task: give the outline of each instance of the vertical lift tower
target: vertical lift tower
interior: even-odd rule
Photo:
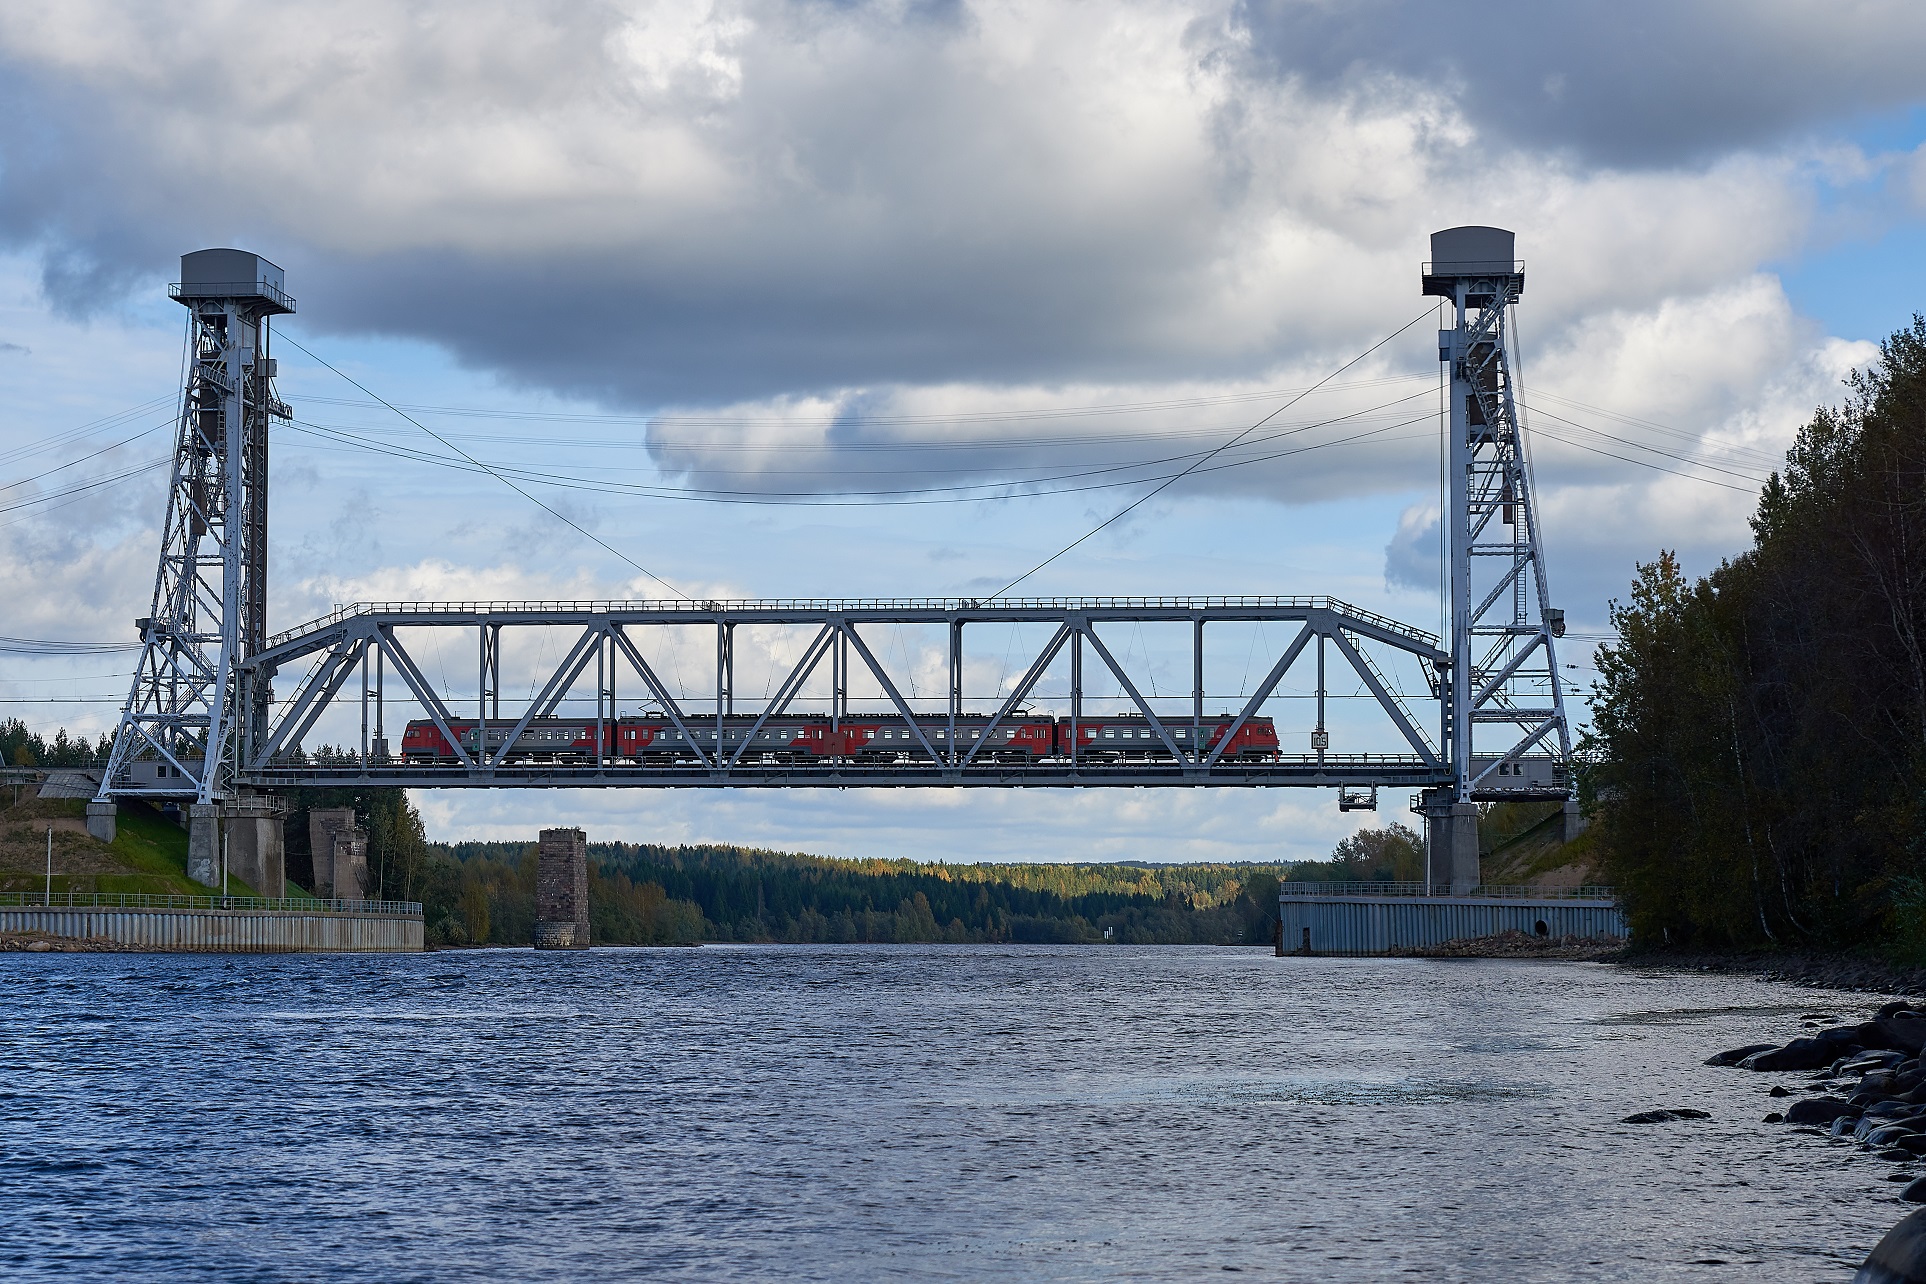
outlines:
[[[190,811],[190,876],[208,885],[219,881],[220,821],[268,820],[266,802],[241,796],[231,776],[240,749],[265,733],[268,692],[251,690],[240,663],[266,640],[268,437],[270,419],[291,416],[274,391],[275,364],[269,352],[269,319],[295,310],[281,268],[250,252],[219,247],[186,254],[170,295],[187,308],[186,370],[166,517],[150,614],[136,622],[143,648],[97,797],[89,808],[89,829],[111,838],[115,796],[186,800]],[[272,824],[244,825],[246,847],[269,841],[272,870],[266,882],[279,882],[279,817]]]
[[[1439,357],[1450,375],[1443,516],[1448,568],[1451,670],[1444,677],[1442,734],[1455,779],[1449,786],[1424,792],[1418,806],[1425,818],[1430,882],[1462,895],[1480,883],[1477,800],[1566,796],[1570,744],[1554,643],[1564,632],[1563,612],[1551,607],[1528,446],[1515,401],[1515,356],[1509,313],[1522,294],[1524,279],[1510,230],[1468,225],[1436,232],[1422,276],[1422,293],[1443,299],[1454,324],[1439,331]],[[1568,800],[1568,838],[1576,816]]]

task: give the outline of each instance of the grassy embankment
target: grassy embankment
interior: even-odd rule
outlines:
[[[142,804],[122,804],[114,843],[102,844],[85,831],[85,802],[71,799],[39,799],[26,793],[15,803],[11,788],[0,793],[0,892],[40,892],[46,888],[47,828],[54,829],[52,889],[56,895],[75,893],[209,895],[215,890],[187,878],[187,833]],[[253,895],[253,888],[230,876],[226,890],[231,895]]]

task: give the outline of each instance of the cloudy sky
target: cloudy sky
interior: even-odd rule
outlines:
[[[279,332],[536,493],[624,556],[608,553],[285,342],[280,389],[298,415],[274,442],[272,619],[278,628],[355,599],[659,597],[637,564],[698,596],[936,596],[994,589],[1149,489],[1143,481],[1290,403],[1237,465],[1188,478],[1025,583],[1035,593],[1324,593],[1436,627],[1437,368],[1416,276],[1431,230],[1468,222],[1515,228],[1528,282],[1518,322],[1555,595],[1580,634],[1596,635],[1636,561],[1672,546],[1699,572],[1743,546],[1753,493],[1800,422],[1926,300],[1926,11],[1901,0],[1622,0],[1559,5],[1493,0],[1472,25],[1410,0],[1129,3],[229,3],[170,6],[75,0],[0,12],[0,580],[6,636],[121,642],[150,596],[184,314],[163,295],[184,250],[239,244],[281,263],[300,310]],[[565,819],[606,837],[738,841],[843,854],[1018,858],[1261,859],[1320,855],[1358,820],[1312,793],[423,795],[435,837],[521,837]],[[41,727],[103,728],[124,692],[124,660],[0,658],[0,711]],[[1411,321],[1416,324],[1314,397],[1291,397]],[[1184,661],[1138,638],[1144,664],[1180,676]]]

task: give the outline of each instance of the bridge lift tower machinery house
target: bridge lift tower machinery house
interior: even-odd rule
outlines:
[[[210,249],[186,255],[173,296],[189,309],[187,370],[152,610],[139,621],[142,655],[89,819],[96,833],[112,833],[117,797],[186,802],[190,815],[190,874],[213,884],[223,828],[250,848],[279,850],[279,814],[266,788],[349,783],[403,787],[1324,787],[1374,807],[1379,788],[1418,789],[1433,885],[1463,892],[1478,884],[1477,802],[1510,799],[1566,800],[1570,834],[1569,739],[1555,653],[1563,615],[1550,606],[1528,449],[1516,402],[1508,313],[1524,289],[1510,231],[1463,226],[1435,234],[1421,284],[1453,311],[1437,348],[1450,373],[1443,517],[1448,565],[1449,640],[1326,598],[1096,598],[614,603],[394,603],[355,605],[273,637],[266,634],[267,427],[290,413],[274,394],[269,320],[294,311],[280,268],[244,250]],[[850,759],[802,765],[747,751],[827,660],[834,673],[830,717],[847,719],[851,664],[865,665],[913,743],[888,761]],[[1220,740],[1205,742],[1205,625],[1267,621],[1299,626]],[[1054,632],[984,726],[961,738],[966,625],[1048,625]],[[1194,685],[1182,716],[1145,698],[1099,634],[1099,627],[1148,622],[1192,625]],[[983,751],[1061,655],[1069,658],[1071,752],[1013,768]],[[1310,754],[1226,755],[1225,750],[1298,662],[1315,658],[1318,723]],[[885,625],[948,628],[947,710],[916,710],[861,633]],[[1122,760],[1078,757],[1085,653],[1109,670],[1159,749]],[[740,712],[733,668],[737,627],[807,629],[815,639],[755,716]],[[1388,719],[1399,753],[1331,754],[1323,722],[1328,650]],[[616,718],[615,674],[626,666],[689,751],[672,764],[604,754],[604,726]],[[716,682],[712,714],[668,690],[634,633],[688,627],[714,630]],[[431,683],[408,647],[425,630],[440,639],[465,630],[480,642],[473,718],[456,719],[450,692]],[[563,627],[580,633],[519,710],[505,700],[500,670],[505,634]],[[383,672],[392,670],[453,752],[436,764],[389,757],[383,726]],[[526,748],[589,672],[597,688],[593,754],[567,763]],[[357,673],[363,745],[348,761],[311,762],[301,743]],[[1422,671],[1437,718],[1417,717],[1370,648]],[[270,684],[277,673],[302,664],[307,675],[277,704]]]

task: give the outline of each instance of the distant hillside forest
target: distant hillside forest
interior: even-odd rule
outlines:
[[[604,943],[664,943],[680,941],[1067,943],[1071,942],[1264,944],[1271,941],[1280,866],[1228,865],[950,865],[902,860],[839,859],[719,845],[669,847],[650,844],[590,843],[593,936]],[[437,868],[436,902],[452,911],[432,923],[446,940],[521,943],[530,939],[533,918],[534,844],[458,843],[429,847],[430,865]]]
[[[1583,783],[1607,878],[1619,886],[1638,940],[1678,947],[1873,947],[1926,962],[1926,318],[1884,342],[1878,364],[1851,376],[1843,405],[1817,411],[1763,489],[1751,522],[1754,545],[1694,583],[1669,551],[1639,569],[1628,600],[1611,606],[1619,640],[1600,649]]]

